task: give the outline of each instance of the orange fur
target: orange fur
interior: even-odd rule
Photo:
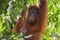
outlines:
[[[32,39],[26,39],[29,40],[41,40],[42,34],[44,34],[46,27],[48,16],[48,0],[39,0],[40,4],[39,3],[39,7],[35,6],[34,5],[29,7],[28,9],[27,7],[27,14],[29,15],[26,15],[26,23],[25,27],[27,30],[26,35],[38,33],[40,34],[35,37],[30,38]],[[30,25],[28,21],[29,21],[29,17],[31,16],[29,16],[31,11],[34,6],[34,10],[36,8],[37,9],[36,12],[38,9],[38,13],[35,13],[39,15],[38,16],[36,20],[36,23],[34,25]],[[18,22],[16,24],[13,29],[14,32],[19,33],[20,33],[20,29],[23,27],[24,21],[24,17],[23,19],[24,12],[22,12],[22,18],[19,18]]]

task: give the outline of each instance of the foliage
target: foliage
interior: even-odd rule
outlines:
[[[16,22],[17,22],[17,19],[20,17],[21,11],[24,7],[23,3],[24,3],[24,0],[0,0],[0,40],[6,39],[6,40],[18,40],[18,38],[19,36],[22,37],[23,34],[16,34],[12,32],[12,30]],[[49,20],[48,20],[48,26],[47,26],[47,30],[46,33],[45,33],[44,38],[43,38],[44,40],[60,40],[60,0],[50,0],[48,1],[48,6],[49,6]],[[27,6],[31,5],[31,4],[37,4],[38,2],[37,0],[29,0],[27,1]],[[18,35],[20,35],[18,36]],[[22,39],[22,38],[21,38]]]

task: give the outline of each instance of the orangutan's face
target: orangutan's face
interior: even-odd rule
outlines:
[[[39,14],[37,13],[39,12],[37,8],[32,7],[29,11],[29,17],[28,20],[30,25],[31,23],[31,25],[36,23],[37,18]]]

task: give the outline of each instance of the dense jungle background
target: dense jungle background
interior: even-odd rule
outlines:
[[[23,34],[22,33],[18,34],[13,33],[12,30],[14,26],[17,21],[17,20],[20,16],[21,11],[24,7],[23,2],[24,4],[24,0],[0,0],[0,40],[24,40],[23,36],[22,38]],[[49,14],[48,18],[49,17],[47,29],[46,33],[44,35],[43,39],[46,40],[60,40],[60,0],[48,0],[49,11],[48,15]],[[36,0],[27,0],[27,5],[36,4],[39,2]]]

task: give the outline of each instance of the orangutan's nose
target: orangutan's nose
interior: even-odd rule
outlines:
[[[21,32],[25,34],[26,34],[27,30],[25,27],[23,27],[20,29],[20,33]]]
[[[29,24],[34,24],[35,22],[35,17],[29,17],[29,22],[28,20]]]

